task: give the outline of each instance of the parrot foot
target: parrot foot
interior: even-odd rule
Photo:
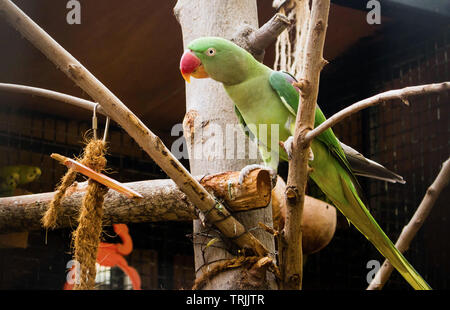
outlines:
[[[288,156],[288,159],[291,159],[292,157],[292,152],[293,136],[291,136],[284,142],[280,142],[281,146],[283,147],[286,152]]]
[[[309,158],[308,156],[309,161],[313,161],[314,159],[314,154],[311,148],[309,148]]]
[[[287,154],[289,159],[292,159],[292,152],[293,136],[291,136],[284,142],[280,142],[281,146],[283,147]],[[309,161],[313,161],[314,159],[314,154],[311,148],[309,148],[309,152],[308,159]]]
[[[275,187],[277,180],[277,171],[276,171],[269,167],[263,165],[257,164],[251,164],[253,165],[248,165],[243,168],[240,172],[238,180],[239,185],[242,185],[244,180],[248,175],[250,172],[256,169],[260,169],[267,170],[270,174],[271,178],[272,188]]]

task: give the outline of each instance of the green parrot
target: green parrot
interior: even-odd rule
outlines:
[[[211,78],[223,84],[225,90],[234,103],[238,118],[244,127],[248,124],[250,137],[260,142],[259,149],[265,165],[272,170],[277,169],[279,159],[287,161],[291,147],[290,142],[294,133],[296,114],[299,101],[299,90],[292,84],[295,80],[289,73],[275,71],[259,62],[249,53],[230,41],[216,37],[205,37],[194,40],[189,44],[180,61],[180,72],[188,83],[191,76],[198,78]],[[360,197],[361,190],[355,176],[356,172],[361,175],[397,182],[404,183],[402,178],[374,162],[364,158],[361,154],[347,146],[341,144],[330,128],[312,141],[309,162],[311,168],[310,179],[344,215],[391,263],[414,289],[426,290],[431,288],[393,244],[380,227],[367,209]],[[286,141],[284,150],[278,143],[267,143],[271,138],[271,125],[277,126],[279,141]],[[317,105],[315,115],[315,126],[325,121],[325,116]],[[243,169],[243,176],[256,166],[250,165]],[[359,168],[352,168],[349,159]],[[384,173],[378,174],[377,169]]]

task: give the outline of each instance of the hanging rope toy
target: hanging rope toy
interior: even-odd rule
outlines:
[[[110,188],[124,194],[130,198],[135,197],[143,198],[140,194],[124,186],[120,183],[100,173],[105,169],[107,161],[105,157],[106,151],[106,137],[109,124],[109,118],[107,118],[103,139],[97,139],[97,128],[96,105],[94,109],[94,113],[92,121],[93,125],[93,138],[85,147],[82,158],[78,161],[63,156],[58,154],[52,154],[51,157],[66,165],[69,169],[67,173],[63,176],[52,200],[42,220],[44,228],[57,228],[57,218],[62,214],[61,203],[67,190],[76,179],[77,172],[89,177],[86,193],[82,200],[82,204],[78,220],[78,228],[73,232],[74,258],[80,265],[80,281],[75,285],[74,289],[93,289],[95,285],[96,268],[95,266],[102,227],[103,207],[104,197]]]

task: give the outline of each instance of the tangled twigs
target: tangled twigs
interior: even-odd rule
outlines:
[[[197,278],[192,289],[195,290],[200,290],[212,279],[218,274],[228,270],[244,267],[242,279],[239,284],[242,289],[250,289],[256,287],[261,287],[261,283],[265,277],[266,270],[269,270],[279,277],[279,272],[272,258],[268,257],[248,256],[249,257],[242,256],[231,259],[225,260],[216,264],[210,269]]]

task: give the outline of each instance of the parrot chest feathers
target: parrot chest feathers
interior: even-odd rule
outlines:
[[[230,86],[224,86],[227,93],[239,110],[246,123],[252,131],[251,124],[258,129],[259,126],[261,129],[267,128],[267,133],[257,132],[252,133],[260,140],[261,134],[269,138],[271,137],[271,127],[276,125],[280,140],[286,140],[290,135],[290,129],[294,122],[289,112],[284,108],[283,104],[271,87],[266,76],[260,76],[259,77],[247,80],[239,84]]]

